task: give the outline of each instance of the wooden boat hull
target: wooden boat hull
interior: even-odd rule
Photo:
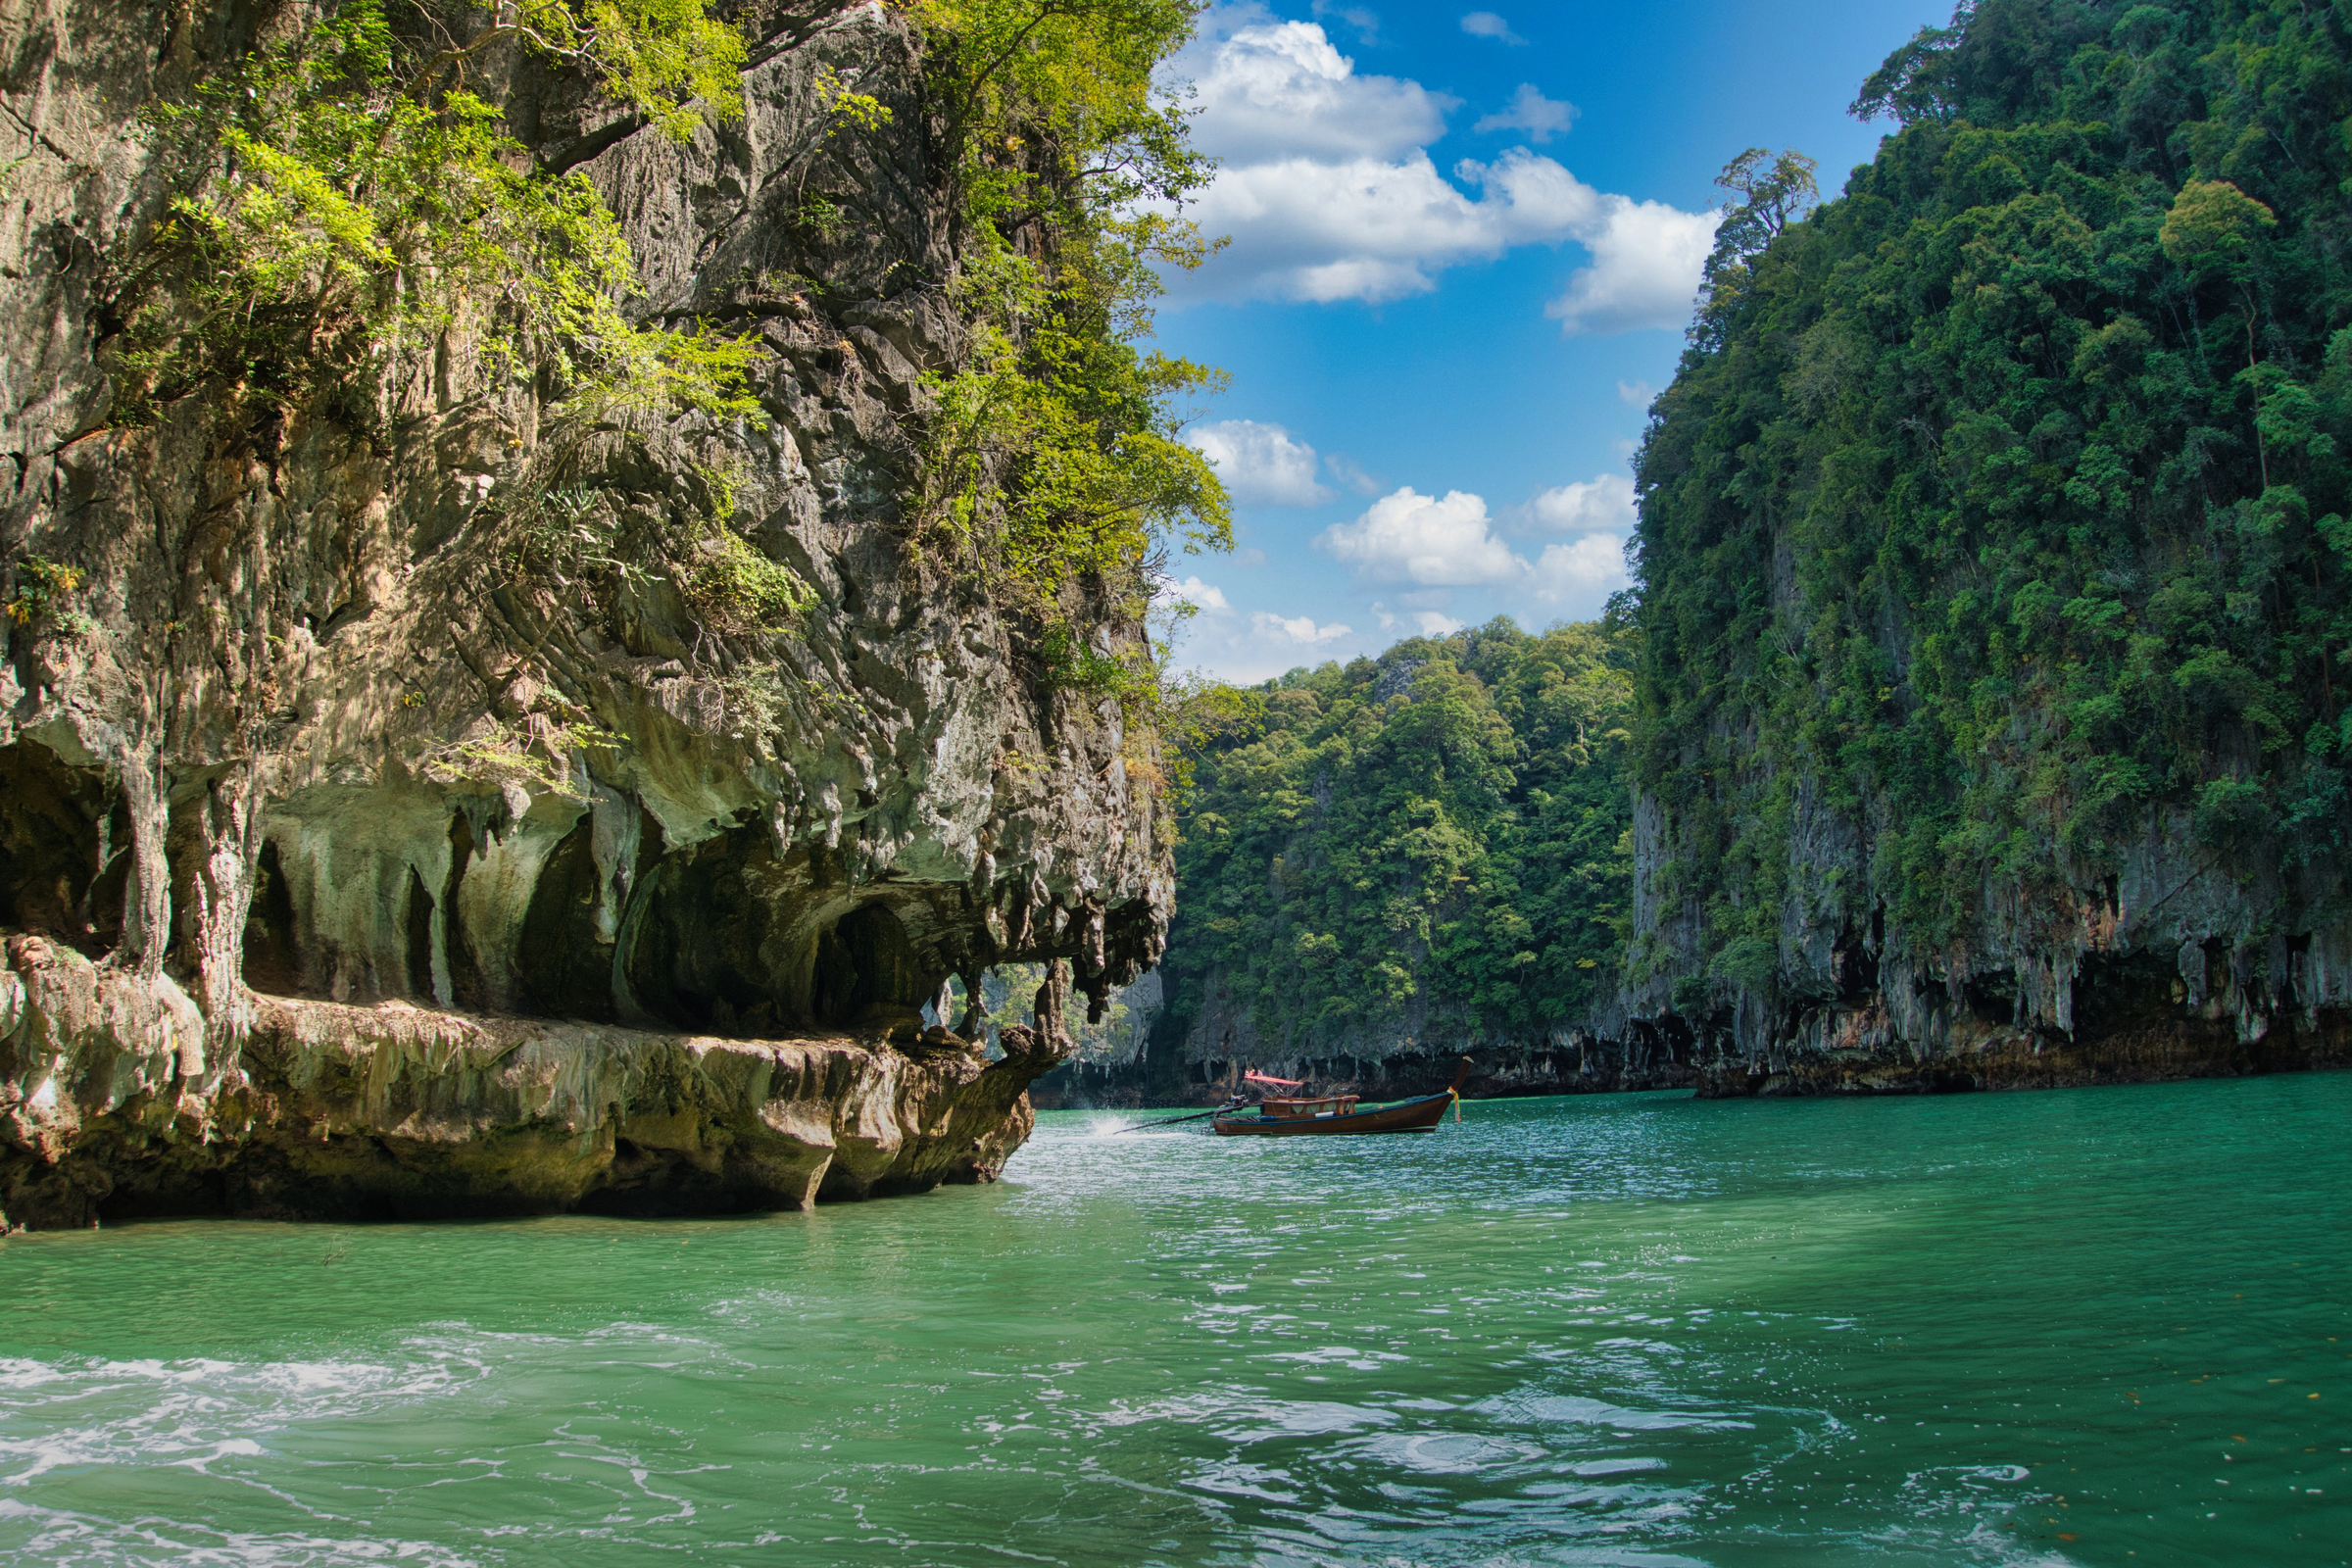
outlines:
[[[1451,1089],[1439,1094],[1344,1115],[1266,1119],[1257,1117],[1218,1116],[1212,1120],[1212,1129],[1220,1136],[1285,1136],[1433,1132],[1457,1098]]]

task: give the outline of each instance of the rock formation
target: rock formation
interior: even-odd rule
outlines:
[[[924,137],[916,39],[880,6],[787,6],[760,13],[741,118],[674,143],[519,57],[503,68],[508,121],[541,160],[584,170],[625,224],[655,317],[758,332],[758,420],[696,416],[582,422],[461,339],[392,368],[380,422],[217,384],[140,423],[114,422],[108,282],[154,230],[163,195],[139,116],[252,41],[243,13],[112,0],[48,0],[0,21],[0,77],[14,148],[0,228],[0,551],[22,604],[32,561],[70,568],[50,613],[0,622],[0,1206],[11,1224],[73,1225],[134,1212],[340,1215],[775,1206],[991,1178],[1030,1126],[1024,1086],[1067,1049],[1059,1007],[1071,985],[1099,1002],[1157,957],[1171,906],[1169,831],[1155,773],[1131,771],[1120,710],[1051,687],[1009,615],[918,545],[907,515],[933,372],[957,364],[969,331],[944,291],[954,238]],[[730,531],[814,588],[818,604],[782,636],[730,628],[697,605],[693,570]],[[999,1062],[918,1017],[946,979],[1015,959],[1050,964],[1035,1027],[1006,1028]],[[874,135],[827,138],[821,97],[848,78],[898,111]],[[810,179],[858,198],[854,222],[807,221]],[[613,541],[665,541],[635,570],[597,556]],[[549,528],[591,543],[564,555],[532,547]],[[1144,635],[1109,622],[1105,649]]]
[[[1724,174],[1733,191],[1679,376],[1657,403],[1641,460],[1637,858],[1627,996],[1597,1029],[1655,1039],[1698,1060],[1707,1093],[1861,1092],[2079,1084],[2352,1063],[2352,805],[2342,761],[2352,731],[2333,682],[2352,622],[2352,363],[2340,255],[2350,47],[2341,29],[2185,8],[1983,0],[1898,49],[1862,88],[1855,111],[1894,122],[1876,158],[1815,211],[1809,159],[1747,153]]]

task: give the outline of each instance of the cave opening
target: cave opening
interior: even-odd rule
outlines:
[[[294,906],[276,842],[265,839],[257,859],[254,882],[242,943],[242,970],[245,983],[257,992],[290,996],[300,994],[301,970]]]
[[[1998,1028],[2012,1026],[2017,1020],[2017,983],[2014,974],[2008,971],[1991,971],[1968,978],[1960,987],[1961,997],[1975,1020],[1982,1025]]]
[[[404,922],[408,994],[411,999],[428,1004],[436,1000],[433,979],[434,945],[432,927],[434,903],[416,867],[411,865]]]
[[[68,943],[94,959],[108,954],[121,941],[132,856],[128,805],[100,770],[71,766],[44,745],[23,741],[0,748],[0,927],[38,933]]]
[[[1849,925],[1833,948],[1831,962],[1832,975],[1839,1000],[1850,1004],[1859,1004],[1874,999],[1880,988],[1879,948],[1863,942]]]
[[[937,989],[940,977],[925,971],[902,921],[885,904],[867,903],[845,915],[818,939],[810,987],[811,1013],[818,1023],[839,1028],[885,1013],[917,1012]]]
[[[2173,953],[2132,952],[2084,955],[2073,985],[2074,1038],[2080,1042],[2092,1042],[2118,1035],[2166,1026],[2182,1015],[2174,991],[2180,978],[2177,957]]]
[[[600,932],[603,890],[593,845],[593,817],[584,813],[576,826],[558,844],[540,870],[517,939],[514,963],[523,1008],[543,1016],[609,1022],[616,1017],[612,985],[613,948]]]
[[[468,818],[462,810],[452,815],[449,833],[452,850],[449,870],[441,903],[444,956],[453,1005],[461,1009],[480,1012],[487,1009],[487,993],[480,966],[467,940],[458,896],[474,850],[474,837]]]
[[[643,854],[619,933],[619,962],[633,1005],[674,1027],[731,1037],[754,1038],[777,1031],[790,1017],[767,953],[775,914],[768,894],[777,876],[769,833],[738,828],[649,860]]]

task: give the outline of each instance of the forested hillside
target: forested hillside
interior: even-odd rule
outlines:
[[[1854,107],[1894,123],[1878,159],[1807,219],[1750,204],[1732,213],[1692,341],[1640,458],[1639,879],[1632,996],[1650,1017],[1739,1052],[1750,1078],[1793,1073],[1850,1085],[1890,1062],[2050,1059],[2084,1077],[2225,1069],[2340,1053],[2352,955],[2344,879],[2348,717],[2334,676],[2352,640],[2352,272],[2351,35],[2340,10],[2313,5],[1985,0],[1892,56]]]
[[[1632,647],[1624,627],[1608,622],[1558,626],[1538,636],[1500,620],[1446,638],[1407,640],[1380,658],[1294,673],[1246,693],[1201,749],[1179,850],[1180,900],[1167,965],[1168,1024],[1199,1059],[1218,1058],[1226,1032],[1257,1062],[1321,1060],[1351,1073],[1364,1058],[1498,1039],[1541,1039],[1555,1023],[1584,1016],[1617,986],[1630,866],[1627,757]]]

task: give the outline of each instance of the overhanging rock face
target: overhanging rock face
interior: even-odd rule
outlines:
[[[9,107],[35,131],[0,231],[0,561],[54,561],[79,573],[73,617],[0,624],[0,1206],[16,1224],[179,1211],[346,1214],[759,1206],[991,1177],[1028,1129],[1025,1083],[1058,1058],[1065,989],[1102,999],[1157,959],[1172,901],[1168,808],[1116,709],[1050,688],[1022,628],[917,538],[927,374],[958,364],[969,334],[945,298],[956,238],[941,181],[926,162],[913,38],[879,7],[779,12],[745,79],[748,116],[678,146],[509,61],[508,106],[518,135],[594,178],[628,227],[655,315],[758,335],[757,419],[578,420],[451,338],[395,364],[376,417],[209,388],[133,428],[111,425],[106,282],[162,209],[139,113],[251,44],[226,17],[194,19],[158,43],[145,9],[81,0],[7,24]],[[996,1065],[919,1022],[946,978],[1015,960],[1053,964],[1036,1030]],[[730,534],[808,582],[819,602],[781,635],[728,629],[696,599],[694,571]],[[828,71],[894,105],[891,127],[827,138],[817,85]],[[864,220],[819,232],[795,216],[822,188],[858,196]],[[1105,621],[1102,651],[1137,644],[1143,628]],[[600,544],[550,550],[549,528]]]
[[[735,1040],[517,1018],[482,1018],[390,1003],[369,1008],[262,996],[241,1048],[224,1059],[207,1057],[202,1015],[168,977],[147,983],[32,936],[8,941],[0,1003],[14,1056],[6,1128],[14,1149],[4,1197],[13,1223],[54,1227],[153,1214],[215,1212],[284,1218],[383,1219],[571,1210],[646,1214],[805,1207],[822,1198],[858,1199],[991,1179],[1032,1127],[1025,1086],[1058,1057],[1033,1028],[1008,1026],[996,1063],[952,1041],[897,1047],[871,1037]]]

